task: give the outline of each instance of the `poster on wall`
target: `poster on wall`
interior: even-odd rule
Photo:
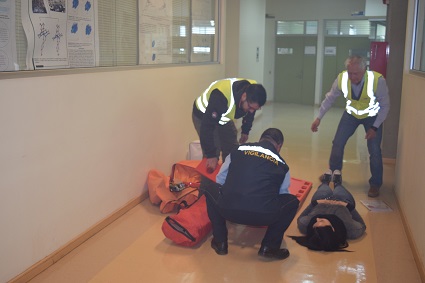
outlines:
[[[80,68],[85,67],[93,67],[98,66],[99,59],[97,5],[97,0],[22,0],[21,8],[22,24],[27,38],[28,46],[26,62],[28,69]]]
[[[2,0],[0,3],[0,71],[10,71],[19,70],[19,66],[17,64],[16,38],[15,27],[15,4],[14,0]]]
[[[172,63],[172,21],[173,17],[172,12],[172,0],[139,0],[139,64],[157,64]]]

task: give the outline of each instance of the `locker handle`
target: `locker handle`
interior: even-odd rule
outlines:
[[[375,45],[374,47],[375,51],[374,49],[374,55],[373,53],[374,58],[372,59],[376,60],[377,53],[378,45]]]

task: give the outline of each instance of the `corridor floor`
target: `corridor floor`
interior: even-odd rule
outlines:
[[[211,234],[199,247],[187,248],[175,245],[165,238],[161,230],[162,223],[166,215],[160,213],[159,208],[153,205],[146,199],[123,216],[90,239],[32,280],[31,283],[46,282],[120,282],[181,283],[254,282],[323,283],[336,282],[349,283],[354,282],[381,283],[417,283],[421,281],[405,232],[393,190],[394,182],[394,162],[384,161],[384,182],[379,199],[388,204],[394,211],[388,212],[370,212],[362,205],[361,200],[367,200],[368,180],[370,176],[369,165],[364,130],[360,127],[346,146],[343,174],[343,183],[353,194],[357,203],[357,208],[367,224],[366,234],[360,239],[349,242],[351,252],[341,252],[327,253],[310,251],[285,236],[282,246],[288,248],[291,254],[288,259],[281,261],[264,261],[258,258],[257,253],[265,229],[242,226],[229,223],[229,255],[219,257],[210,247]],[[313,182],[313,187],[299,211],[296,217],[307,204],[319,184],[318,177],[327,167],[332,139],[343,109],[331,109],[324,118],[317,133],[312,133],[309,128],[317,112],[317,107],[276,103],[268,103],[262,109],[254,122],[249,141],[257,141],[263,130],[270,127],[277,127],[283,131],[285,139],[281,154],[290,167],[292,177]],[[285,235],[300,235],[294,220]]]

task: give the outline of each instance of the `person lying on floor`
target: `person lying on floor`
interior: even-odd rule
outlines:
[[[259,142],[242,144],[227,156],[216,177],[216,183],[212,182],[202,189],[206,195],[208,215],[211,221],[213,230],[213,238],[210,245],[218,255],[224,255],[228,254],[228,232],[225,220],[240,224],[255,226],[268,226],[258,252],[259,256],[271,259],[286,259],[289,255],[289,251],[281,247],[284,233],[294,218],[299,206],[299,200],[293,195],[289,193],[290,178],[288,166],[279,153],[284,141],[283,133],[277,128],[268,128],[261,136]]]
[[[356,209],[356,204],[353,196],[340,182],[334,182],[334,191],[330,188],[329,184],[331,177],[329,173],[325,173],[322,179],[322,183],[312,197],[311,203],[306,208],[300,215],[297,220],[298,227],[301,233],[305,234],[305,236],[289,236],[299,244],[312,250],[323,251],[344,251],[348,246],[347,239],[356,239],[362,236],[366,230],[366,226],[362,218]],[[341,178],[334,178],[332,180],[341,180]]]

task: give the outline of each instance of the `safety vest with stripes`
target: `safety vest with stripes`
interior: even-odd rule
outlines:
[[[376,99],[375,93],[377,89],[378,80],[382,75],[379,73],[372,71],[366,71],[365,75],[364,84],[359,100],[353,99],[352,95],[351,82],[348,77],[348,71],[344,71],[339,74],[338,79],[338,86],[343,93],[346,100],[346,109],[347,113],[352,115],[359,119],[376,116],[380,108],[379,103]]]
[[[205,113],[209,100],[211,94],[214,89],[218,89],[225,97],[227,100],[227,105],[228,109],[224,112],[220,118],[219,124],[223,125],[234,119],[236,110],[235,102],[233,93],[233,89],[232,87],[234,82],[242,80],[246,80],[252,84],[258,83],[254,80],[247,79],[241,78],[228,78],[226,79],[218,80],[212,83],[203,93],[203,94],[196,99],[196,107],[203,113]]]

